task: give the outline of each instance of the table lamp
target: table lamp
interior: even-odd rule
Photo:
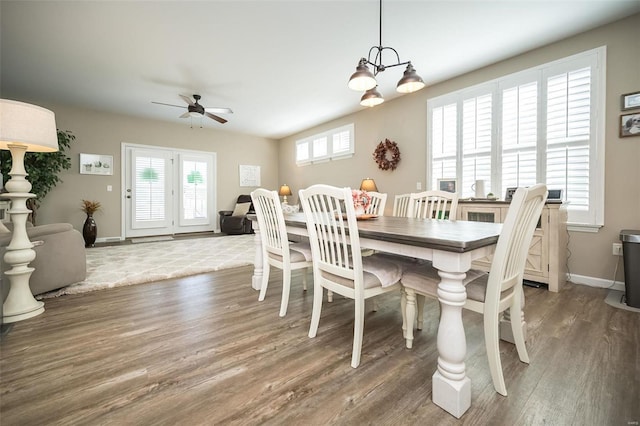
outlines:
[[[287,196],[291,196],[292,194],[292,192],[290,188],[287,184],[285,184],[281,186],[278,193],[279,193],[279,195],[284,197],[283,200],[283,204],[288,204],[287,200]]]
[[[370,178],[366,178],[364,179],[363,179],[360,186],[360,190],[366,191],[369,192],[378,192],[378,189],[376,185],[374,180]]]
[[[32,185],[26,178],[27,174],[24,167],[24,157],[26,152],[53,152],[59,150],[54,113],[38,106],[10,100],[0,99],[0,149],[10,150],[12,158],[11,178],[5,185],[6,192],[1,196],[11,201],[9,212],[13,228],[10,243],[7,247],[4,260],[12,268],[4,272],[10,283],[9,293],[3,305],[3,323],[12,323],[36,316],[44,312],[44,304],[33,297],[29,284],[30,277],[34,269],[27,265],[35,259],[36,255],[26,231],[26,222],[30,211],[26,205],[27,200],[36,196],[30,192]]]

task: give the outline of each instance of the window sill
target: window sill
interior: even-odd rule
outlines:
[[[604,226],[602,225],[587,224],[577,223],[567,223],[567,230],[573,232],[598,233],[597,232]]]

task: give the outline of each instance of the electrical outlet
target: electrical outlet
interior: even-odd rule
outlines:
[[[416,190],[421,190],[422,188],[422,184],[419,180],[416,184]]]
[[[615,256],[623,256],[622,243],[613,243],[612,250],[612,254]]]

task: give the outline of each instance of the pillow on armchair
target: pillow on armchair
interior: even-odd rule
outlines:
[[[231,215],[232,216],[246,216],[248,213],[252,204],[250,203],[252,202],[246,202],[244,203],[237,203]]]
[[[220,218],[220,228],[221,232],[231,235],[245,234],[249,234],[253,233],[251,221],[245,216],[250,213],[254,213],[253,204],[252,204],[250,195],[240,195],[237,199],[234,210],[223,210],[219,212]]]

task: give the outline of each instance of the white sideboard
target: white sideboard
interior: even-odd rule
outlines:
[[[561,202],[548,202],[544,207],[530,247],[525,270],[524,279],[547,284],[550,291],[558,292],[564,284],[566,280],[567,248],[567,240],[568,236],[566,227],[567,217],[566,207]],[[502,223],[505,219],[509,208],[509,202],[497,201],[460,200],[458,206],[457,219],[466,220]],[[488,257],[474,262],[474,268],[489,271],[492,260]]]

